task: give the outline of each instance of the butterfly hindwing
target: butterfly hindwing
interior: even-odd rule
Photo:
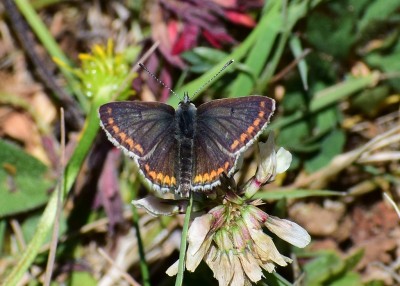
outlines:
[[[153,185],[154,189],[164,192],[173,189],[177,189],[177,179],[175,173],[175,167],[177,156],[177,142],[172,133],[169,133],[173,136],[166,136],[160,140],[153,152],[149,156],[144,159],[139,158],[138,162],[140,170],[146,179]]]
[[[262,132],[267,125],[275,109],[275,101],[270,98],[262,96],[248,96],[248,97],[214,100],[201,105],[197,110],[197,128],[194,143],[194,156],[195,160],[192,184],[195,189],[208,188],[208,186],[216,186],[219,182],[219,175],[223,172],[229,175],[232,175],[237,160],[240,154],[245,151]]]
[[[193,155],[194,159],[192,181],[192,188],[195,190],[203,190],[210,189],[219,184],[219,178],[222,173],[228,174],[229,170],[231,170],[235,163],[235,156],[230,155],[223,151],[217,141],[208,133],[200,131],[194,138]]]

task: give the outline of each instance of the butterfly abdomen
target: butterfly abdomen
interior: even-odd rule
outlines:
[[[191,181],[193,169],[192,167],[193,163],[192,158],[193,140],[189,139],[183,139],[179,145],[179,160],[178,164],[179,168],[178,175],[179,173],[179,192],[181,192],[183,196],[187,196],[188,192],[190,191],[191,185]]]
[[[196,126],[196,108],[193,104],[189,103],[182,103],[178,108],[176,112],[176,126],[178,141],[178,157],[177,168],[176,172],[178,175],[178,190],[183,196],[187,196],[190,190],[193,171],[193,151],[194,137]]]

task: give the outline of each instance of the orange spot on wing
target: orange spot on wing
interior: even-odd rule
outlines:
[[[119,133],[118,135],[121,139],[121,141],[125,141],[125,140],[127,136],[124,132]]]
[[[251,126],[247,129],[247,133],[250,135],[253,133],[254,129],[254,128],[255,127]]]
[[[248,136],[247,134],[243,133],[242,133],[240,137],[240,141],[243,142],[245,142]]]
[[[127,138],[129,139],[125,140],[125,143],[129,145],[130,149],[133,149],[134,143],[134,142],[131,138]]]
[[[170,177],[167,175],[164,177],[163,185],[164,184],[169,186],[171,183]]]
[[[108,124],[110,125],[114,125],[114,119],[110,117],[109,119],[108,117]]]
[[[112,128],[114,132],[114,133],[118,134],[120,130],[118,127],[119,126],[114,125],[113,127],[112,125]]]
[[[232,150],[236,149],[236,148],[239,144],[239,142],[240,141],[236,140],[232,143],[231,148]]]
[[[230,164],[228,163],[230,162],[225,162],[225,163],[224,167],[226,171],[228,169]]]
[[[253,124],[254,126],[258,126],[259,125],[261,120],[258,118],[255,120],[254,120]]]
[[[155,180],[157,176],[155,172],[153,171],[151,171],[147,174],[152,178],[150,179]]]
[[[143,154],[143,149],[141,145],[140,144],[136,144],[134,147],[136,150],[142,154]]]
[[[266,102],[262,101],[261,100],[260,105],[263,109],[265,107],[265,103]]]
[[[196,175],[194,181],[194,183],[201,183],[202,181],[202,176],[200,175]]]
[[[146,165],[145,163],[144,168],[146,172],[144,172],[146,176],[147,177],[154,183],[170,187],[170,186],[174,186],[176,185],[176,181],[175,177],[171,176],[165,175],[162,173],[156,173],[155,171],[151,171],[150,167],[147,163]]]
[[[164,177],[162,173],[158,173],[156,179],[158,180],[156,181],[162,182]]]
[[[213,180],[216,176],[217,178],[217,172],[214,170],[213,170],[210,175],[210,180]]]
[[[216,179],[218,175],[222,173],[224,171],[223,168],[219,168],[217,173],[217,171],[215,170],[211,171],[211,173],[205,173],[201,175],[196,175],[193,181],[194,184],[199,184],[210,183]]]
[[[261,111],[260,111],[258,115],[260,118],[263,118],[265,114],[265,112]]]
[[[110,116],[112,113],[112,108],[108,107],[107,110],[107,112]]]

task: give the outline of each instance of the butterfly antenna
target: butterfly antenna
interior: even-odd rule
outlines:
[[[235,61],[232,59],[231,59],[222,67],[220,71],[219,71],[211,78],[198,89],[196,90],[192,96],[193,98],[196,95],[203,89],[208,85],[216,78],[230,65]]]
[[[165,88],[167,89],[176,96],[179,97],[177,93],[176,93],[168,86],[162,81],[153,73],[148,70],[142,63],[139,63],[139,66],[142,68],[154,79]]]

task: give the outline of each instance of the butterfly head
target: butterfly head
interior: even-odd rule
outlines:
[[[184,92],[184,94],[183,101],[182,99],[179,103],[178,109],[185,110],[195,110],[196,108],[195,106],[190,99],[188,92]]]
[[[182,104],[187,104],[191,103],[190,96],[189,98],[188,92],[184,92],[184,97],[182,101],[181,100],[179,104],[181,105]]]

